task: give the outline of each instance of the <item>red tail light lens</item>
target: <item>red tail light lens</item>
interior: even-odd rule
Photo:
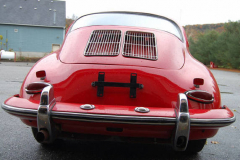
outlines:
[[[185,93],[188,98],[192,100],[196,101],[200,103],[211,103],[215,100],[214,99],[213,95],[205,91],[197,90],[190,90],[192,91],[188,91]]]
[[[36,77],[39,78],[44,79],[46,77],[46,73],[45,70],[41,70],[36,72]]]
[[[29,94],[36,94],[41,93],[44,88],[50,85],[50,84],[42,82],[34,82],[28,85],[27,86],[25,89],[26,93]]]
[[[204,83],[204,79],[200,78],[194,78],[193,82],[195,86],[196,85],[203,85]]]

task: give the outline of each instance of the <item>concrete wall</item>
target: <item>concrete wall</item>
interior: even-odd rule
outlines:
[[[2,35],[4,39],[2,40],[4,44],[6,41],[6,37],[8,38],[8,42],[7,46],[8,50],[11,49],[18,54],[22,53],[22,56],[33,57],[37,57],[42,56],[47,53],[50,53],[52,50],[52,44],[60,44],[61,46],[64,36],[65,32],[63,28],[40,27],[34,26],[28,26],[12,25],[0,24],[0,35]],[[2,46],[3,49],[6,50],[6,46]]]
[[[51,52],[46,53],[44,52],[16,52],[16,58],[24,57],[33,58],[40,58],[45,56],[49,54]]]

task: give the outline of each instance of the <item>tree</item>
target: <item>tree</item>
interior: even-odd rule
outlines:
[[[3,37],[4,36],[0,35],[0,39],[1,41],[0,43],[1,47],[1,51],[2,49],[2,43]]]
[[[194,57],[206,65],[211,63],[210,62],[210,61],[214,61],[215,63],[216,59],[215,54],[214,54],[216,50],[216,46],[215,43],[219,35],[219,33],[214,30],[210,30],[212,31],[209,31],[204,34],[200,34],[197,39],[195,43],[194,40],[190,38],[189,41],[190,47],[190,51]]]
[[[73,14],[71,19],[74,20],[75,20],[79,17],[77,16],[74,14]]]
[[[225,23],[224,28],[220,33],[215,30],[211,30],[204,33],[202,33],[195,38],[189,38],[190,50],[190,51],[194,57],[200,61],[205,64],[209,64],[210,61],[212,61],[218,65],[222,66],[226,68],[233,68],[240,69],[240,21],[236,22],[231,22]]]
[[[226,54],[228,59],[231,59],[230,67],[240,69],[240,22],[231,22],[231,21],[225,25],[226,33],[225,32],[226,38],[226,43],[227,49]]]
[[[66,32],[67,30],[74,20],[72,19],[67,18],[66,21]]]

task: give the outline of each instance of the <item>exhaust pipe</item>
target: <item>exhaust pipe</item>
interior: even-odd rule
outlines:
[[[185,148],[187,145],[187,138],[185,136],[181,136],[177,138],[177,147],[181,148]]]
[[[36,140],[40,143],[44,142],[44,141],[48,140],[49,136],[49,134],[47,130],[41,130],[37,133],[36,138]]]

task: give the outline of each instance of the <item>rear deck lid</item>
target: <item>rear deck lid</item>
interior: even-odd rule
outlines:
[[[180,39],[173,35],[167,32],[158,30],[141,28],[132,27],[116,26],[92,26],[74,30],[68,34],[62,48],[60,55],[60,59],[63,63],[74,64],[99,64],[116,65],[135,66],[156,68],[163,69],[179,69],[183,66],[184,62],[184,45]]]

